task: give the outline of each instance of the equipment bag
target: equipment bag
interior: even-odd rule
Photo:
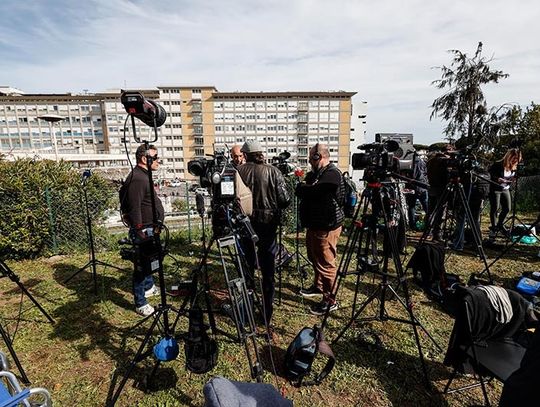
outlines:
[[[350,176],[348,172],[344,172],[342,175],[344,190],[343,205],[342,205],[345,217],[349,218],[353,218],[354,216],[356,206],[358,197],[357,189],[356,185]]]
[[[199,308],[194,308],[189,311],[189,330],[185,338],[185,348],[186,368],[193,373],[203,374],[213,369],[217,363],[218,355],[218,348],[215,340],[209,337],[207,333],[208,326],[204,324],[203,313]]]
[[[318,352],[328,357],[328,361],[323,369],[316,378],[314,384],[318,384],[330,373],[334,366],[336,359],[328,343],[324,339],[323,331],[315,324],[313,328],[305,327],[300,331],[288,347],[285,358],[286,377],[297,387],[301,386],[304,378],[310,374],[312,365]]]
[[[412,268],[414,277],[416,281],[423,289],[428,296],[442,303],[445,301],[447,291],[451,290],[453,285],[460,282],[459,276],[445,272],[444,257],[445,259],[445,250],[442,245],[434,243],[424,242],[422,245],[418,246],[407,265],[407,269]]]

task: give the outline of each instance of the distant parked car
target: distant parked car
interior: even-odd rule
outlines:
[[[181,184],[180,180],[175,179],[170,182],[170,187],[180,187],[181,185]]]
[[[201,187],[195,189],[195,191],[196,194],[202,194],[204,196],[209,196],[209,193],[207,189],[203,188],[199,188]]]

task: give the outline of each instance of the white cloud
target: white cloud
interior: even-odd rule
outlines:
[[[540,56],[538,44],[540,8],[535,1],[520,1],[513,5],[502,1],[377,1],[252,1],[156,1],[98,0],[87,2],[56,1],[45,9],[37,3],[22,6],[18,0],[3,0],[0,10],[12,24],[0,29],[0,83],[15,86],[29,92],[97,91],[112,87],[147,87],[162,84],[212,84],[221,90],[345,90],[358,92],[357,98],[368,102],[368,140],[375,132],[399,131],[415,133],[416,141],[427,143],[440,140],[442,125],[439,120],[429,121],[430,105],[439,92],[429,84],[440,75],[432,67],[450,63],[449,48],[473,53],[478,41],[483,41],[485,55],[496,54],[492,66],[511,74],[510,78],[486,89],[489,104],[516,102],[525,104],[538,99]]]

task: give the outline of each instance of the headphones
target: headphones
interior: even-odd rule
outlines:
[[[315,161],[319,161],[322,158],[320,153],[318,152],[319,144],[318,142],[314,147],[316,151],[311,155],[311,159]]]

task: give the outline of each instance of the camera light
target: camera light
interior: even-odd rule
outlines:
[[[221,174],[218,172],[214,172],[211,177],[211,182],[215,185],[219,184],[221,180]]]

